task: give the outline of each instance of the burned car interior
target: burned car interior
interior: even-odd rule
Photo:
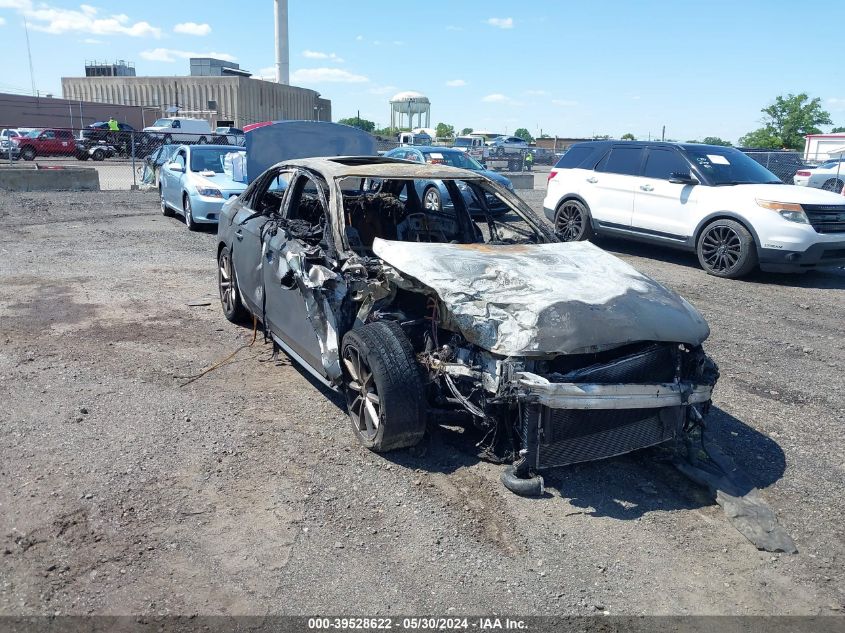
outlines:
[[[502,481],[513,492],[526,495],[543,494],[542,470],[612,456],[671,441],[686,442],[690,453],[703,426],[719,371],[701,347],[710,330],[701,315],[685,300],[605,251],[585,242],[561,243],[519,198],[485,177],[452,167],[370,157],[304,159],[270,168],[241,198],[226,205],[220,225],[221,300],[230,321],[253,314],[273,341],[328,387],[345,394],[354,433],[363,445],[377,452],[411,446],[423,439],[427,423],[447,420],[477,428],[479,456],[506,465]],[[415,189],[415,179],[441,179],[456,205],[440,210],[425,209]],[[468,186],[482,210],[490,196],[508,205],[509,213],[472,218],[459,191]],[[225,280],[234,277],[234,289],[226,296]]]

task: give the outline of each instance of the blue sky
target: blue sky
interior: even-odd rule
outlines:
[[[423,92],[432,100],[432,122],[512,132],[517,126],[563,136],[620,135],[630,131],[639,138],[658,135],[666,124],[667,137],[684,140],[713,135],[732,140],[760,125],[761,109],[779,94],[805,92],[820,98],[836,124],[845,127],[845,65],[835,49],[842,40],[841,11],[829,15],[784,0],[638,1],[568,1],[428,0],[414,3],[376,0],[358,2],[290,0],[290,40],[292,83],[318,90],[333,102],[334,119],[356,114],[385,126],[389,121],[388,97],[404,89]],[[31,88],[22,24],[25,15],[29,24],[36,89],[61,95],[60,76],[81,76],[86,59],[134,61],[139,75],[187,75],[189,55],[210,54],[231,58],[257,75],[271,74],[274,60],[272,1],[246,0],[238,4],[188,0],[132,2],[69,2],[61,0],[0,0],[0,44],[5,52],[0,91],[29,92]]]

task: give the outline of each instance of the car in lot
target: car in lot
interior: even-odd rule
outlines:
[[[227,199],[238,196],[246,187],[246,183],[234,180],[230,162],[239,154],[243,154],[243,150],[226,145],[199,145],[193,146],[181,145],[174,151],[169,162],[164,163],[160,169],[158,185],[162,215],[172,216],[174,212],[182,214],[185,222],[189,230],[196,230],[200,224],[213,224],[217,222],[221,208]]]
[[[90,124],[80,131],[81,140],[86,141],[88,145],[99,143],[107,144],[112,146],[121,153],[125,155],[130,155],[132,146],[133,136],[136,144],[141,144],[140,133],[136,131],[134,127],[124,122],[118,122],[118,130],[114,131],[110,130],[108,121],[101,121]]]
[[[141,179],[143,183],[153,185],[158,189],[160,170],[165,163],[169,162],[180,146],[173,144],[159,146],[144,158],[144,165]]]
[[[555,151],[549,148],[545,148],[531,147],[529,150],[533,156],[535,164],[542,165],[553,165],[559,158]]]
[[[751,158],[763,166],[778,177],[781,181],[787,184],[795,184],[794,179],[798,171],[808,168],[808,164],[800,153],[792,150],[764,150],[752,148],[738,148]]]
[[[18,160],[20,157],[20,151],[17,145],[11,141],[22,134],[17,129],[2,129],[0,132],[0,158],[4,158],[7,160]]]
[[[703,269],[718,277],[737,278],[749,274],[755,267],[774,272],[798,272],[845,263],[845,200],[833,193],[784,184],[777,177],[738,149],[697,144],[626,141],[597,141],[574,144],[550,171],[543,209],[561,240],[582,241],[597,235],[613,236],[694,251]]]
[[[173,143],[182,144],[191,143],[208,144],[213,137],[213,133],[207,120],[203,119],[180,117],[165,117],[157,120],[150,126],[144,127],[143,132],[153,138],[160,139],[163,144],[169,144]]]
[[[488,143],[489,149],[489,153],[491,157],[502,157],[508,154],[519,154],[530,149],[530,145],[523,139],[515,136],[501,136],[495,138]]]
[[[21,136],[14,137],[10,139],[16,146],[21,158],[28,161],[33,160],[37,157],[66,156],[75,156],[77,140],[74,136],[72,130],[55,128],[47,129],[34,129]]]
[[[216,144],[225,144],[241,146],[245,146],[245,134],[242,129],[228,126],[219,126],[215,128],[213,135],[213,142]]]
[[[384,157],[407,160],[419,163],[438,165],[447,165],[478,172],[497,182],[507,189],[513,192],[513,185],[508,178],[498,173],[485,169],[480,163],[463,151],[458,149],[434,146],[400,147],[385,153]],[[446,185],[442,181],[421,179],[414,182],[418,188],[417,193],[427,208],[438,211],[453,206]],[[465,187],[460,190],[472,214],[484,214],[482,208],[474,198],[474,192],[471,188]],[[494,196],[487,199],[487,208],[494,213],[503,213],[508,211],[508,206]]]
[[[845,159],[840,158],[826,161],[815,167],[809,167],[803,168],[796,173],[794,181],[795,185],[817,188],[838,193],[841,193],[845,184]]]
[[[477,446],[488,459],[514,463],[504,470],[503,483],[517,494],[543,494],[542,470],[567,464],[605,458],[679,438],[700,424],[719,374],[701,346],[710,331],[703,318],[686,300],[590,243],[562,243],[519,197],[480,171],[375,156],[287,159],[265,170],[239,197],[228,200],[221,211],[217,242],[218,286],[223,313],[232,323],[260,322],[267,335],[320,382],[345,396],[353,433],[362,445],[376,452],[412,446],[422,439],[429,421],[445,418],[479,428],[484,438]],[[490,195],[508,205],[510,213],[474,221],[460,191],[465,186],[476,191],[483,207]],[[416,181],[442,181],[455,203],[451,209],[426,207]],[[381,184],[376,192],[367,187],[374,180]]]

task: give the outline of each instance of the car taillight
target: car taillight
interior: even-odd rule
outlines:
[[[547,179],[547,184],[557,175],[558,171],[553,169],[553,170],[550,171],[548,176]]]
[[[801,170],[803,171],[797,171],[796,175],[799,176],[809,177],[811,174],[811,172],[809,171],[805,171]]]

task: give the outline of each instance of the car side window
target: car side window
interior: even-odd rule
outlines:
[[[280,215],[285,194],[293,176],[293,172],[289,170],[280,170],[272,174],[266,174],[262,180],[256,183],[251,192],[246,197],[246,205],[255,212],[265,215]]]
[[[689,173],[690,169],[690,165],[684,160],[682,156],[672,149],[652,148],[648,152],[643,173],[643,177],[656,179],[669,180],[673,173]]]
[[[610,152],[596,167],[596,171],[612,173],[624,175],[639,175],[644,151],[642,147],[613,147]]]
[[[55,138],[55,134],[53,131],[49,130],[47,131],[46,131],[41,134],[41,138],[46,139],[53,139]]]
[[[186,156],[184,150],[180,150],[174,158],[174,161],[184,169],[186,166]]]
[[[178,120],[173,121],[171,128],[181,128],[181,122]]]

